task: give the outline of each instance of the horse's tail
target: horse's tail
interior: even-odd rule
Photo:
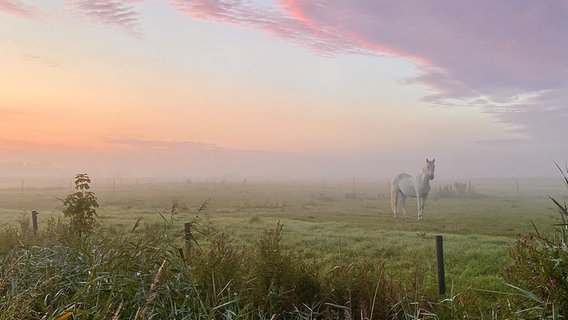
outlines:
[[[390,192],[390,199],[391,209],[394,215],[395,213],[396,215],[397,197],[398,189],[397,191],[392,181],[391,183]]]

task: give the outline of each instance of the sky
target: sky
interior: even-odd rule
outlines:
[[[559,177],[555,161],[562,166],[568,161],[568,2],[559,0],[541,1],[509,0],[497,1],[265,0],[0,0],[0,176],[69,175],[87,171],[91,176],[129,176],[182,177],[201,176],[242,177],[370,179],[389,178],[400,172],[418,173],[427,159],[436,158],[436,176],[448,179],[483,177]]]

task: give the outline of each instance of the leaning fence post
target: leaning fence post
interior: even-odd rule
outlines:
[[[185,238],[185,242],[186,248],[188,252],[191,250],[192,243],[191,242],[191,223],[185,223],[184,228]]]
[[[32,210],[32,224],[33,232],[36,233],[38,229],[37,216],[38,212],[34,210],[33,212]]]
[[[446,291],[445,284],[444,258],[443,257],[443,239],[441,235],[437,235],[439,236],[436,236],[436,246],[437,264],[438,286],[440,295],[444,295]]]

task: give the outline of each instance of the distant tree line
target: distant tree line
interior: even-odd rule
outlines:
[[[475,194],[475,190],[471,182],[471,181],[466,182],[462,182],[456,181],[456,182],[440,186],[434,189],[435,195],[437,197],[447,197],[458,196],[471,195]]]

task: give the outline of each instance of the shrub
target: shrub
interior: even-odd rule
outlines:
[[[556,317],[560,315],[568,316],[568,248],[567,244],[568,236],[566,232],[568,227],[567,221],[568,209],[565,203],[561,203],[550,197],[557,209],[561,219],[561,223],[554,227],[554,232],[545,234],[535,228],[535,232],[520,236],[508,250],[513,262],[502,270],[502,275],[507,283],[519,293],[512,301],[512,311],[521,313],[527,317],[536,317],[543,318],[551,316]],[[564,171],[559,167],[562,174],[564,182],[568,188],[568,168]]]
[[[89,192],[91,180],[87,174],[77,174],[75,178],[75,186],[76,192],[68,195],[63,201],[64,208],[63,212],[65,216],[70,218],[70,228],[80,236],[91,232],[95,224],[96,210],[99,206],[95,195],[91,190]]]

